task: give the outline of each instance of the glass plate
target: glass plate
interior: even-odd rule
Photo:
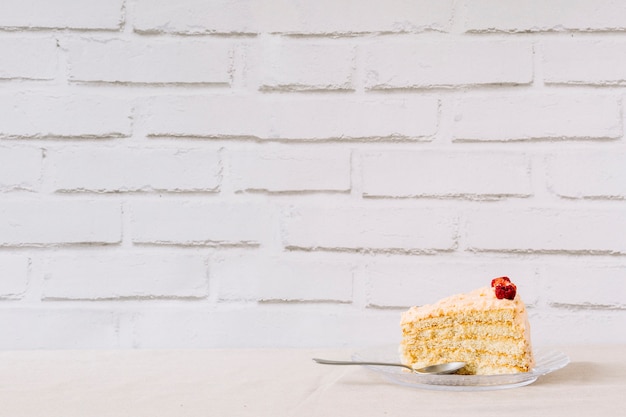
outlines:
[[[541,376],[565,367],[570,361],[568,356],[557,350],[536,348],[534,352],[536,365],[531,372],[499,375],[427,375],[407,372],[403,368],[366,365],[365,367],[381,375],[389,381],[400,385],[424,389],[456,391],[476,391],[506,389],[528,385],[534,382]],[[397,345],[379,348],[373,348],[357,352],[352,355],[352,361],[399,362]]]

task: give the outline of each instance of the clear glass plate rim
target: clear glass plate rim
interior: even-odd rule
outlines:
[[[379,366],[365,366],[368,368],[385,376],[395,382],[404,385],[426,385],[459,386],[467,385],[487,387],[500,385],[511,386],[533,382],[539,377],[564,367],[570,362],[569,357],[562,352],[551,348],[541,347],[534,349],[536,364],[532,371],[523,373],[495,375],[424,375],[407,373],[398,368]],[[393,360],[393,352],[397,350],[397,346],[374,347],[353,353],[352,361],[371,360]],[[380,357],[381,353],[385,354],[384,358]],[[402,381],[397,379],[402,377]]]

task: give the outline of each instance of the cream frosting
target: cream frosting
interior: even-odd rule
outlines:
[[[402,318],[402,322],[412,321],[423,318],[442,316],[449,312],[496,309],[509,309],[521,312],[525,311],[525,306],[518,294],[513,300],[503,299],[498,299],[492,287],[487,286],[472,291],[468,293],[456,294],[445,298],[433,304],[429,304],[418,307],[413,307],[403,314]]]

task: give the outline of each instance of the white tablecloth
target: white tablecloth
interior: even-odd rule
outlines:
[[[565,368],[545,376],[529,386],[505,390],[478,392],[450,392],[423,390],[395,385],[366,369],[354,366],[342,367],[315,364],[311,357],[349,359],[351,350],[303,349],[228,350],[130,350],[106,351],[0,351],[0,416],[90,417],[103,416],[150,416],[395,416],[557,416],[624,415],[626,405],[626,345],[611,346],[565,346],[557,348],[570,356],[572,362]]]

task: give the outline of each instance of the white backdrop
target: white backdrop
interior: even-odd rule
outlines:
[[[0,10],[0,349],[54,348],[348,346],[394,343],[399,339],[399,315],[404,309],[488,284],[493,277],[509,275],[529,307],[535,343],[626,343],[626,290],[626,147],[624,139],[624,103],[626,76],[626,3],[618,1],[374,1],[114,0],[4,0]]]

